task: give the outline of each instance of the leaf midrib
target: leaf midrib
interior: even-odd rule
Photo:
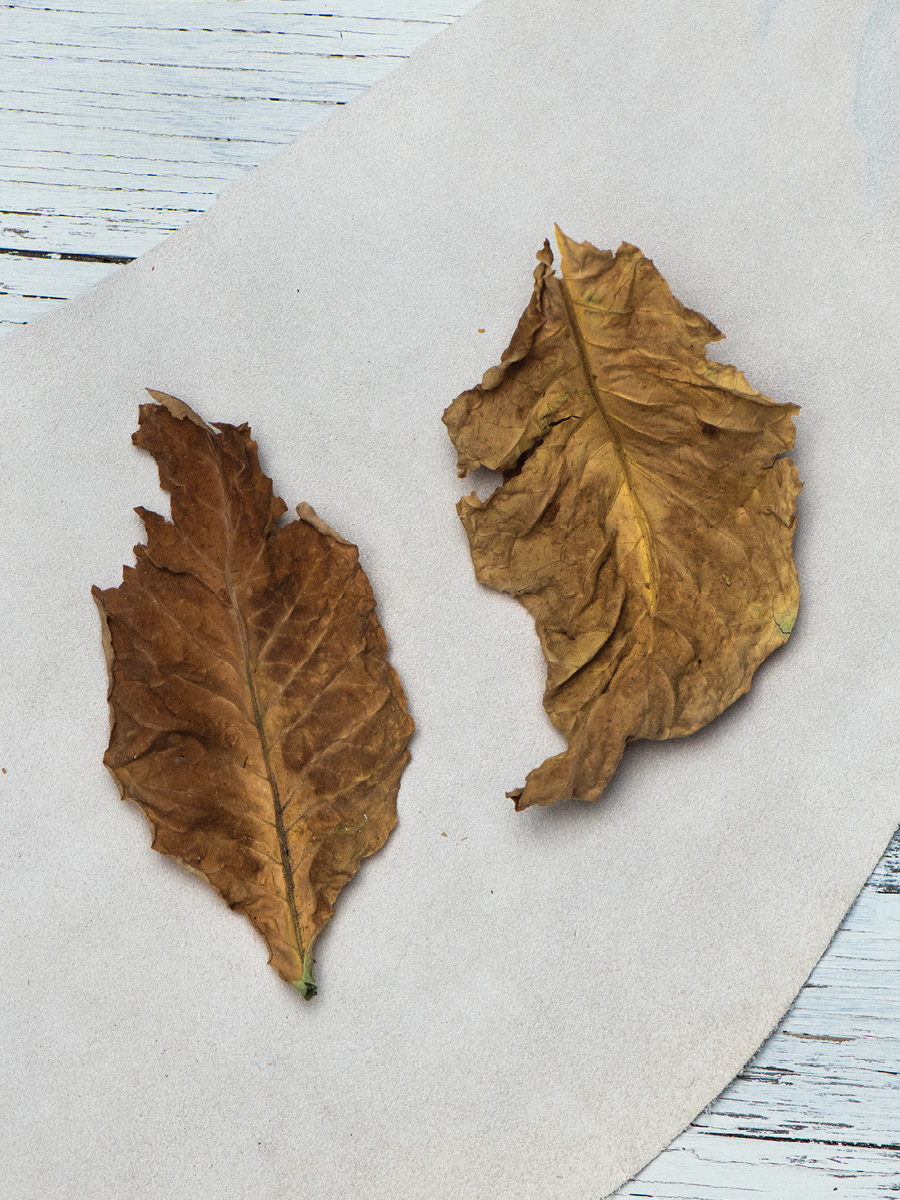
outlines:
[[[585,342],[574,310],[575,302],[569,289],[565,274],[561,271],[559,278],[560,289],[570,330],[579,358],[581,369],[592,399],[609,435],[641,535],[647,546],[648,571],[644,575],[650,591],[647,602],[651,617],[656,613],[659,595],[659,575],[655,540],[648,516],[637,494],[626,450],[601,397],[601,390],[592,372]]]
[[[271,760],[271,752],[262,717],[262,710],[252,668],[246,621],[233,586],[231,564],[234,529],[232,524],[228,492],[217,454],[216,456],[225,502],[223,506],[227,530],[226,557],[223,572],[226,588],[238,631],[247,684],[251,699],[253,723],[259,740],[273,805],[274,823],[285,887],[285,896],[297,949],[304,968],[306,956],[300,924],[293,878],[293,868],[283,815],[284,807],[281,801],[279,784]]]

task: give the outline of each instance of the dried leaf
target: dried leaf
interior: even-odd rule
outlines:
[[[233,908],[243,910],[266,941],[273,967],[308,998],[316,992],[311,973],[313,941],[330,916],[337,895],[365,857],[381,847],[396,822],[396,797],[413,726],[396,673],[386,660],[386,638],[375,614],[373,594],[354,547],[323,523],[308,505],[298,506],[298,520],[276,527],[286,507],[262,472],[248,426],[208,425],[179,400],[151,391],[158,404],[142,404],[135,442],[157,460],[162,487],[171,493],[172,522],[139,508],[148,535],[118,589],[92,590],[101,612],[110,675],[111,739],[104,759],[125,797],[139,805],[152,825],[154,848],[204,876]]]
[[[539,252],[533,296],[500,363],[450,405],[443,417],[459,456],[460,476],[482,466],[504,472],[504,483],[482,504],[475,493],[458,504],[479,582],[517,597],[533,616],[547,663],[546,711],[569,745],[529,774],[525,786],[510,793],[518,809],[568,798],[596,800],[606,787],[630,739],[682,737],[701,728],[748,689],[758,664],[786,640],[795,620],[800,592],[791,552],[799,480],[794,463],[781,455],[793,446],[795,405],[776,403],[753,389],[737,369],[707,360],[705,345],[724,336],[705,318],[679,304],[652,263],[635,247],[624,243],[615,255],[569,240],[558,229],[562,278],[553,273],[549,243]]]

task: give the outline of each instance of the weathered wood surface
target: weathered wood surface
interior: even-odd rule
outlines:
[[[221,188],[397,66],[410,53],[473,4],[472,0],[123,0],[20,0],[0,6],[0,336],[87,290],[121,263],[147,250],[210,204]],[[900,1194],[900,841],[897,837],[790,1012],[742,1075],[683,1135],[618,1195],[663,1200],[860,1200]]]

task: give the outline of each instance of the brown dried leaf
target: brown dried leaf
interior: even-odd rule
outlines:
[[[274,968],[308,998],[316,992],[311,973],[313,941],[330,916],[337,895],[365,857],[381,847],[396,822],[396,797],[413,726],[398,677],[386,660],[386,641],[356,548],[331,530],[306,504],[297,508],[299,520],[275,527],[286,508],[261,470],[248,426],[208,425],[180,401],[152,391],[156,404],[142,404],[135,443],[155,456],[163,489],[171,493],[172,522],[141,508],[148,544],[135,547],[136,567],[124,567],[124,582],[116,589],[92,589],[101,613],[110,675],[111,739],[104,760],[126,798],[141,806],[154,832],[153,847],[204,876],[233,908],[243,910],[266,941]]]
[[[510,793],[519,809],[572,797],[595,801],[606,787],[630,739],[682,737],[704,726],[749,688],[756,666],[788,638],[796,615],[800,591],[791,552],[799,480],[795,465],[781,454],[793,447],[795,404],[777,404],[752,388],[736,368],[707,360],[705,345],[724,336],[705,318],[679,304],[654,266],[636,247],[624,243],[615,255],[569,240],[558,230],[562,278],[553,273],[549,242],[538,255],[534,293],[500,364],[448,408],[443,418],[459,455],[460,476],[482,466],[504,472],[504,483],[482,504],[474,493],[458,504],[479,582],[514,595],[533,615],[548,667],[544,705],[554,725],[567,736],[568,748],[529,773],[525,786]]]

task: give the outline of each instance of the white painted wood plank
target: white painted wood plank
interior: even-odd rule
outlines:
[[[300,97],[246,98],[225,107],[223,97],[169,96],[162,107],[158,97],[138,94],[64,93],[46,86],[42,72],[30,80],[27,89],[4,92],[0,83],[0,104],[5,104],[8,115],[4,126],[14,132],[21,122],[43,120],[46,124],[107,131],[122,130],[134,136],[163,134],[179,145],[182,138],[198,139],[201,144],[209,139],[220,140],[227,133],[227,140],[242,139],[251,144],[285,144],[306,127],[305,109],[313,108],[311,120],[316,121],[331,111],[331,107],[319,108],[322,102],[308,101]],[[168,157],[180,157],[173,149]],[[33,149],[41,149],[44,143],[40,142]]]
[[[237,136],[233,122],[223,123],[220,115],[217,134],[205,137],[197,133],[192,124],[176,137],[162,129],[155,131],[123,129],[86,123],[82,113],[59,112],[55,116],[33,113],[18,113],[15,128],[8,131],[1,154],[20,178],[31,178],[31,171],[54,167],[59,179],[74,187],[81,186],[84,170],[93,167],[117,168],[142,178],[156,178],[160,170],[185,180],[197,176],[213,179],[220,178],[223,165],[233,165],[245,171],[252,154],[271,153],[294,136],[293,121],[281,139],[271,133],[267,139]],[[309,114],[308,123],[314,123],[333,108],[306,101],[302,109]],[[9,182],[7,177],[3,185],[4,191]]]
[[[29,9],[50,14],[83,13],[87,18],[98,16],[117,18],[141,28],[194,28],[200,31],[210,28],[232,28],[249,30],[290,28],[291,22],[299,17],[327,20],[352,20],[360,18],[403,21],[411,23],[450,22],[473,5],[465,0],[338,0],[334,3],[318,0],[244,0],[239,4],[232,0],[166,0],[162,3],[148,4],[141,0],[15,0],[5,6],[11,9]]]
[[[618,1197],[642,1197],[651,1200],[850,1200],[875,1200],[900,1195],[900,1161],[896,1153],[884,1150],[792,1144],[756,1138],[716,1138],[689,1131],[637,1178],[616,1193]]]
[[[0,314],[7,299],[15,298],[15,324],[35,319],[52,310],[73,291],[86,290],[117,269],[116,263],[76,262],[40,258],[35,259],[0,253]]]
[[[103,61],[99,54],[79,60],[72,57],[29,57],[4,53],[3,72],[5,86],[14,89],[25,88],[41,61],[52,63],[53,87],[61,91],[79,91],[88,86],[93,90],[109,93],[121,90],[124,72],[135,91],[162,97],[181,94],[220,97],[226,99],[267,98],[273,95],[294,94],[302,85],[305,99],[333,102],[342,98],[351,98],[396,68],[402,60],[397,57],[354,58],[336,58],[305,55],[272,57],[268,67],[189,68],[144,61],[121,63]],[[242,50],[241,59],[248,53]]]
[[[152,24],[127,18],[111,21],[108,17],[90,14],[56,14],[51,22],[44,11],[14,7],[4,22],[4,48],[9,54],[68,59],[94,58],[99,50],[113,53],[119,62],[161,62],[175,67],[234,66],[235,34],[244,34],[243,49],[250,61],[241,60],[240,66],[268,67],[273,56],[331,56],[407,56],[427,37],[442,29],[446,21],[410,21],[353,17],[323,20],[322,16],[288,15],[282,27],[226,28],[197,22],[204,9],[194,4],[182,10],[185,21],[173,20],[170,5],[161,6]],[[165,30],[165,40],[159,37],[160,30]]]
[[[475,2],[469,0],[190,0],[20,0],[0,6],[0,258],[0,334],[87,290],[117,266],[101,259],[141,254],[208,205],[223,186],[396,67],[402,58]],[[857,1198],[900,1194],[900,842],[898,837],[842,926],[831,947],[784,1021],[741,1075],[695,1124],[619,1195],[674,1200]]]
[[[64,252],[88,255],[94,252],[121,257],[125,262],[152,248],[168,233],[180,228],[186,220],[206,207],[198,200],[196,209],[186,205],[169,215],[165,210],[133,217],[120,217],[107,211],[87,214],[45,213],[34,211],[0,213],[0,237],[3,249],[9,248],[27,250],[59,245]],[[97,217],[103,217],[105,239],[99,244],[96,235]],[[0,304],[0,316],[14,318],[15,310],[12,302],[8,309]],[[71,299],[87,290],[91,283],[66,298]]]
[[[414,49],[475,1],[366,0],[335,6],[294,2],[237,4],[230,0],[169,0],[156,6],[129,0],[44,3],[22,0],[0,6],[0,128],[0,249],[89,254],[97,252],[127,258],[141,254],[209,205],[220,188],[393,70]],[[10,325],[36,316],[36,304],[12,290],[0,298],[0,321]],[[80,289],[71,270],[69,299],[95,280],[85,271]]]

